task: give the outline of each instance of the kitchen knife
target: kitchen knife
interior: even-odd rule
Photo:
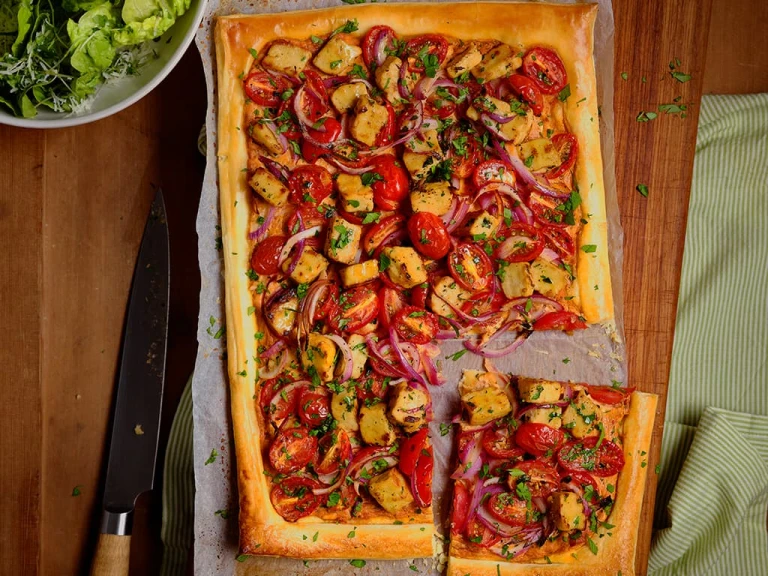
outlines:
[[[91,576],[123,576],[128,574],[132,517],[136,499],[141,493],[152,490],[156,460],[164,381],[169,295],[169,243],[165,209],[162,191],[157,191],[145,227],[132,282],[124,333],[104,495],[100,535],[90,572]]]

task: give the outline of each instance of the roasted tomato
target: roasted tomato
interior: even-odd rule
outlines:
[[[521,459],[525,451],[515,444],[514,431],[509,425],[501,425],[496,427],[490,428],[483,433],[482,444],[485,451],[494,458],[501,459]]]
[[[474,243],[460,243],[449,255],[448,265],[451,275],[462,288],[473,291],[480,291],[485,289],[493,279],[494,269],[492,262],[484,250]]]
[[[377,292],[366,284],[348,290],[342,293],[339,298],[339,309],[336,317],[330,319],[332,328],[336,331],[344,330],[350,332],[356,332],[373,320],[377,316],[379,309],[379,302]]]
[[[526,501],[509,492],[502,492],[491,496],[486,505],[487,510],[493,517],[506,524],[512,526],[524,526],[531,518]]]
[[[302,156],[307,162],[313,162],[323,155],[329,152],[322,144],[329,144],[337,139],[342,131],[341,124],[335,119],[330,117],[322,118],[322,123],[318,123],[318,129],[310,128],[306,128],[308,137],[303,139],[301,148]]]
[[[445,226],[440,218],[434,214],[427,212],[417,212],[409,219],[407,227],[410,239],[415,249],[427,258],[435,259],[439,259],[443,257],[450,251],[451,245],[451,241],[450,236]]]
[[[250,100],[257,104],[262,106],[277,107],[281,102],[281,96],[290,86],[289,80],[279,77],[274,77],[267,73],[262,71],[255,71],[248,76],[244,82],[244,86],[246,94]]]
[[[442,36],[434,34],[426,34],[408,40],[405,46],[404,55],[408,58],[409,68],[410,72],[419,72],[428,71],[427,68],[434,70],[441,65],[445,59],[448,49],[448,42]],[[433,70],[431,76],[434,77],[435,73]]]
[[[309,430],[301,425],[282,426],[271,444],[269,450],[269,459],[273,468],[280,474],[287,474],[304,468],[315,456],[317,452],[317,438],[309,434]]]
[[[291,173],[289,179],[289,184],[291,192],[290,197],[292,202],[297,205],[306,202],[314,204],[318,204],[331,194],[333,187],[333,181],[330,173],[323,167],[316,165],[303,165],[295,168]]]
[[[426,308],[426,303],[429,291],[429,284],[425,283],[415,287],[411,289],[411,294],[410,299],[411,305],[415,306],[419,308]]]
[[[337,428],[326,433],[321,439],[318,444],[319,455],[318,456],[318,462],[315,466],[315,470],[318,474],[325,475],[334,473],[344,467],[349,463],[352,453],[351,443],[348,435],[345,430],[341,428]]]
[[[501,540],[501,536],[487,527],[475,517],[467,523],[466,536],[471,543],[484,548],[489,548],[493,546]]]
[[[599,492],[598,483],[590,473],[574,471],[568,472],[561,479],[561,489],[575,492],[585,498],[590,504],[594,504],[599,501],[600,497]]]
[[[424,427],[412,435],[401,442],[399,457],[400,458],[398,466],[401,471],[408,476],[412,475],[422,450],[426,448],[428,436],[428,428]]]
[[[368,255],[372,255],[377,249],[390,243],[396,236],[399,231],[404,230],[405,217],[401,214],[396,214],[385,217],[375,224],[363,235],[362,248]]]
[[[567,258],[573,255],[575,251],[575,244],[573,239],[566,231],[561,228],[551,227],[547,227],[540,230],[541,234],[544,238],[546,245],[551,249],[558,253],[561,258]]]
[[[251,267],[256,274],[272,275],[280,272],[279,263],[279,257],[287,239],[285,236],[269,236],[257,244],[252,253],[251,260]]]
[[[379,301],[380,305],[379,312],[379,318],[384,329],[388,330],[391,322],[393,318],[407,303],[405,296],[402,291],[384,285],[379,291]]]
[[[509,486],[517,491],[517,483],[524,483],[533,498],[545,498],[559,487],[560,478],[555,468],[546,462],[539,460],[519,462],[510,470],[509,477]]]
[[[478,165],[474,171],[473,182],[476,189],[479,190],[489,183],[502,183],[514,185],[516,181],[515,175],[510,166],[498,160],[488,160]]]
[[[558,462],[561,467],[571,472],[588,472],[595,476],[606,477],[616,474],[621,471],[625,463],[623,451],[617,444],[605,439],[597,446],[598,438],[593,436],[580,440],[573,440],[561,448],[557,455]]]
[[[468,488],[463,480],[457,480],[454,485],[453,499],[451,513],[451,534],[457,535],[463,533],[467,522],[471,497]]]
[[[419,507],[426,507],[430,505],[432,500],[432,479],[434,462],[433,459],[433,450],[431,445],[426,445],[419,453],[413,473],[412,483],[413,493],[416,503]]]
[[[279,423],[291,414],[295,413],[299,396],[302,389],[301,387],[287,387],[289,382],[282,378],[274,378],[263,382],[260,394],[260,403],[266,415],[270,418],[273,423]],[[288,391],[281,393],[285,387]]]
[[[414,306],[406,305],[394,316],[392,323],[397,333],[402,339],[419,345],[426,344],[432,341],[439,330],[438,319],[433,313],[429,312],[422,308],[418,308]]]
[[[372,171],[373,181],[371,185],[374,195],[374,204],[382,210],[396,210],[402,201],[407,197],[409,190],[409,179],[407,173],[399,162],[394,156],[388,154],[374,157],[369,164],[374,167]]]
[[[525,262],[531,261],[538,257],[542,252],[544,248],[544,243],[540,236],[539,230],[528,224],[521,222],[512,222],[509,226],[505,226],[503,233],[506,239],[496,248],[496,255],[500,258],[510,263]]]
[[[508,82],[514,92],[523,99],[523,100],[530,108],[534,115],[540,116],[543,110],[543,100],[541,92],[535,82],[529,77],[519,74],[514,74],[508,80]]]
[[[299,416],[302,422],[311,428],[317,427],[323,423],[330,414],[330,404],[328,395],[316,391],[312,391],[308,387],[303,389],[299,397],[298,406],[298,410]]]
[[[365,36],[362,43],[362,53],[365,64],[369,69],[373,65],[381,63],[386,57],[388,53],[395,54],[397,50],[397,39],[395,31],[391,27],[384,25],[380,25],[372,27]]]
[[[582,318],[574,313],[566,311],[556,311],[544,315],[534,322],[533,327],[534,330],[557,330],[570,331],[580,329],[586,329],[587,325]]]
[[[552,180],[561,177],[574,166],[578,155],[578,142],[574,134],[568,133],[560,133],[552,136],[552,143],[559,152],[561,159],[560,165],[548,171],[545,175],[548,179]]]
[[[368,370],[363,376],[356,381],[357,396],[361,401],[377,399],[381,400],[385,398],[388,390],[387,380],[392,377],[383,375],[374,370]]]
[[[520,425],[517,430],[515,436],[515,443],[527,452],[536,456],[543,456],[548,453],[552,456],[563,442],[565,437],[562,431],[542,423],[526,422]]]
[[[542,93],[550,95],[559,93],[565,86],[567,82],[567,75],[562,61],[555,51],[548,48],[540,47],[535,47],[527,51],[523,59],[523,73],[533,81]]]
[[[566,213],[562,207],[562,201],[544,196],[533,191],[529,196],[528,205],[537,221],[544,226],[565,227],[569,225],[566,219]]]
[[[314,512],[322,502],[323,496],[314,495],[313,489],[321,488],[322,484],[316,480],[302,476],[293,476],[281,480],[278,485],[273,488],[270,495],[271,502],[277,512],[287,521],[294,522]]]
[[[481,162],[482,156],[482,151],[474,134],[461,131],[456,131],[451,140],[451,147],[447,150],[446,157],[450,160],[451,166],[452,176],[461,179],[468,178],[476,169]]]
[[[596,401],[602,404],[615,405],[621,404],[634,389],[617,388],[610,386],[605,386],[589,385],[587,388],[588,394]]]

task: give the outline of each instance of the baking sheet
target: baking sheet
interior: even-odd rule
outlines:
[[[217,184],[215,57],[212,36],[215,16],[239,13],[261,13],[338,6],[339,0],[281,0],[271,3],[264,0],[209,0],[206,15],[196,38],[204,66],[208,90],[207,135],[207,164],[197,222],[199,261],[201,272],[200,314],[198,328],[198,353],[193,381],[194,461],[196,491],[195,504],[195,575],[200,576],[215,574],[303,575],[376,574],[440,574],[444,557],[403,561],[367,561],[364,568],[353,568],[347,560],[304,561],[291,559],[238,557],[237,496],[233,441],[231,433],[226,355],[223,266],[220,250],[219,204]],[[624,382],[626,372],[623,338],[622,257],[623,237],[619,220],[614,164],[613,107],[613,14],[610,0],[598,0],[599,10],[595,33],[595,59],[597,71],[601,142],[603,156],[611,271],[615,310],[615,324],[607,326],[594,326],[570,336],[563,333],[535,333],[512,355],[495,361],[495,366],[506,372],[536,377],[604,384],[614,381]],[[431,429],[436,463],[433,485],[435,515],[439,526],[443,526],[450,505],[449,468],[451,461],[452,434],[441,437],[438,422],[449,422],[457,411],[458,397],[455,385],[463,368],[481,368],[482,359],[467,353],[459,361],[442,359],[442,369],[450,384],[432,390],[435,416]],[[443,356],[447,357],[462,348],[461,342],[442,342]],[[436,539],[436,549],[440,551],[441,541]]]

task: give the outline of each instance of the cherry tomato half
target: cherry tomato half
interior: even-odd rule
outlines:
[[[447,152],[447,158],[451,160],[451,168],[453,176],[460,179],[468,178],[476,169],[481,162],[482,154],[480,147],[477,140],[473,134],[462,132],[457,132],[452,142],[456,143],[451,145]],[[461,142],[464,145],[457,145]]]
[[[405,217],[401,214],[395,214],[382,219],[368,230],[363,237],[362,248],[368,255],[372,255],[378,248],[386,244],[382,243],[395,233],[404,228]]]
[[[267,275],[276,274],[280,271],[278,263],[280,254],[287,240],[286,236],[269,236],[256,245],[252,253],[251,260],[251,268],[258,274],[262,274]]]
[[[351,457],[352,451],[351,443],[348,435],[345,430],[341,428],[327,432],[321,439],[318,444],[319,455],[318,462],[315,466],[315,471],[319,474],[325,475],[333,473],[347,465]]]
[[[426,448],[427,442],[428,428],[424,427],[412,435],[401,442],[399,457],[400,458],[398,466],[401,472],[409,476],[412,475],[422,450]]]
[[[598,438],[594,436],[579,440],[573,440],[561,448],[557,455],[558,462],[561,467],[571,472],[585,471],[599,477],[606,477],[614,475],[621,471],[625,463],[624,455],[622,449],[614,443],[605,439],[596,447]]]
[[[411,289],[411,293],[410,300],[411,305],[415,306],[419,308],[426,308],[426,304],[427,298],[429,291],[429,284],[425,283],[415,287]]]
[[[477,518],[473,518],[468,524],[466,530],[466,535],[468,539],[472,544],[485,548],[489,548],[498,543],[501,539],[501,535],[493,531],[482,523]]]
[[[260,394],[260,403],[265,413],[275,425],[280,422],[295,412],[301,388],[294,387],[288,392],[280,394],[280,392],[289,382],[282,378],[273,378],[263,382]]]
[[[290,87],[289,81],[280,77],[275,77],[263,71],[255,71],[248,76],[244,82],[244,87],[246,94],[250,100],[257,104],[262,106],[277,107],[282,101],[281,97],[282,93]]]
[[[384,329],[388,331],[391,321],[395,316],[407,303],[405,296],[401,290],[397,290],[388,286],[383,286],[379,291],[379,301],[380,305],[379,314],[379,318]]]
[[[366,285],[362,285],[343,292],[339,298],[339,314],[335,319],[331,319],[332,327],[336,330],[344,330],[350,332],[354,332],[360,329],[370,322],[377,316],[379,309],[379,301],[376,291]]]
[[[572,312],[565,311],[549,312],[537,320],[533,324],[533,330],[557,330],[570,331],[580,329],[586,329],[587,325],[579,316]]]
[[[517,483],[522,482],[528,489],[532,497],[537,498],[545,498],[558,488],[560,481],[560,477],[555,467],[542,460],[532,460],[518,463],[514,467],[510,473],[510,487],[514,486],[516,488]]]
[[[503,254],[501,249],[497,248],[496,252],[499,257],[510,263],[525,262],[531,261],[538,257],[542,252],[544,248],[544,243],[539,236],[539,230],[528,224],[521,222],[513,222],[508,226],[504,228],[504,235],[507,240],[500,246],[504,245]]]
[[[628,395],[632,393],[633,389],[615,388],[611,386],[607,386],[589,385],[587,388],[589,395],[596,401],[602,404],[614,405],[621,404]]]
[[[534,81],[530,78],[521,74],[514,74],[508,80],[509,84],[514,92],[522,98],[530,107],[534,115],[540,116],[543,110],[543,100],[541,92]]]
[[[300,204],[306,202],[316,204],[320,203],[331,194],[333,187],[333,181],[330,173],[324,167],[317,165],[303,165],[294,168],[289,177],[290,197],[291,201],[296,204]]]
[[[549,95],[559,93],[565,86],[567,82],[567,75],[562,61],[555,51],[542,47],[534,47],[527,52],[523,59],[523,71],[525,75],[532,79],[542,93]]]
[[[405,46],[404,53],[409,59],[409,70],[412,72],[419,72],[425,70],[424,62],[432,57],[436,59],[437,66],[442,65],[447,53],[448,47],[448,43],[442,36],[435,34],[426,34],[408,40]]]
[[[338,138],[342,130],[341,124],[334,118],[326,117],[323,122],[324,131],[317,130],[312,128],[307,128],[307,133],[310,138],[319,143],[326,144],[333,142]],[[320,157],[330,152],[327,149],[312,143],[308,138],[303,138],[301,148],[302,157],[308,162],[314,162]]]
[[[574,134],[568,133],[558,133],[552,137],[552,143],[558,151],[561,158],[561,165],[551,169],[545,174],[546,178],[551,180],[561,177],[574,166],[578,155],[578,141]]]
[[[439,328],[438,318],[434,314],[423,309],[408,305],[397,312],[392,321],[396,331],[401,338],[407,341],[420,345],[426,344],[432,341],[437,333]]]
[[[495,428],[491,428],[485,431],[482,438],[482,445],[485,451],[494,458],[503,459],[520,459],[524,454],[524,450],[516,445],[514,437],[514,431],[508,426],[500,426]]]
[[[488,256],[479,245],[468,243],[460,243],[449,255],[448,265],[451,275],[462,288],[472,291],[480,291],[485,289],[492,280],[494,271],[493,264]]]
[[[568,225],[564,218],[566,214],[563,210],[557,208],[561,205],[561,201],[533,192],[529,195],[528,205],[534,215],[535,220],[544,226],[566,227]]]
[[[516,181],[514,173],[508,165],[498,160],[489,160],[479,164],[474,171],[473,180],[476,189],[479,190],[487,184],[494,182],[505,183],[514,185]]]
[[[427,212],[416,212],[409,220],[407,225],[409,236],[416,250],[426,257],[433,259],[440,259],[450,252],[451,244],[450,236],[444,224],[440,218],[434,214]]]
[[[522,526],[526,524],[529,517],[528,507],[526,501],[509,492],[504,492],[492,495],[486,505],[487,510],[495,518],[502,522],[511,526]]]
[[[269,459],[272,466],[278,473],[287,474],[303,468],[313,459],[317,451],[317,437],[309,435],[309,431],[305,426],[297,425],[295,426],[283,426],[278,432],[269,449]]]
[[[293,476],[284,479],[276,486],[272,490],[270,494],[270,500],[275,509],[286,521],[294,522],[314,512],[322,502],[323,496],[315,495],[312,490],[316,488],[321,488],[322,484],[314,479],[301,476]]]
[[[362,402],[376,398],[380,400],[384,399],[388,390],[388,386],[384,380],[389,376],[383,376],[374,370],[368,370],[364,376],[356,380],[356,386],[358,399]],[[371,363],[373,366],[375,359],[371,356]]]
[[[575,244],[573,238],[566,231],[561,228],[551,227],[547,227],[540,230],[547,246],[559,254],[561,258],[567,258],[573,255],[575,251]]]
[[[543,456],[548,452],[553,455],[563,442],[565,437],[562,431],[542,423],[526,422],[520,425],[517,430],[515,436],[515,443],[527,452],[536,456]]]
[[[371,185],[374,195],[374,204],[382,210],[396,210],[401,202],[408,195],[409,187],[409,180],[406,172],[394,156],[388,154],[374,157],[369,164],[373,166],[373,173],[379,176]]]
[[[432,479],[434,462],[433,457],[433,450],[431,445],[427,445],[424,449],[420,450],[413,473],[413,481],[412,485],[415,492],[414,495],[417,505],[421,507],[425,507],[430,505],[432,500]]]
[[[600,499],[599,490],[597,482],[591,474],[585,472],[573,471],[566,474],[561,480],[562,484],[560,489],[569,490],[569,487],[565,484],[574,484],[582,490],[582,494],[592,505]]]
[[[469,511],[471,496],[463,480],[457,480],[454,485],[454,489],[451,513],[451,534],[461,534],[465,528]]]
[[[299,417],[303,423],[311,428],[315,428],[323,423],[330,413],[330,404],[328,396],[324,394],[304,388],[299,397],[298,406]]]
[[[305,81],[305,87],[303,105],[303,109],[308,118],[312,122],[318,122],[330,109],[327,92],[322,78],[315,70],[304,69]]]
[[[382,51],[388,50],[393,53],[397,50],[396,39],[397,39],[395,31],[391,27],[384,25],[379,25],[371,28],[365,36],[362,43],[362,56],[367,67],[371,68],[372,64],[377,64],[380,56],[386,57],[386,51],[381,55],[377,54],[377,43]]]

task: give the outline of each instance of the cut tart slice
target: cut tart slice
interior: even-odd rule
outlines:
[[[634,557],[639,516],[643,497],[647,460],[657,396],[617,388],[516,377],[494,372],[465,370],[459,388],[463,412],[456,436],[458,456],[451,513],[449,575],[548,574],[634,574]]]

